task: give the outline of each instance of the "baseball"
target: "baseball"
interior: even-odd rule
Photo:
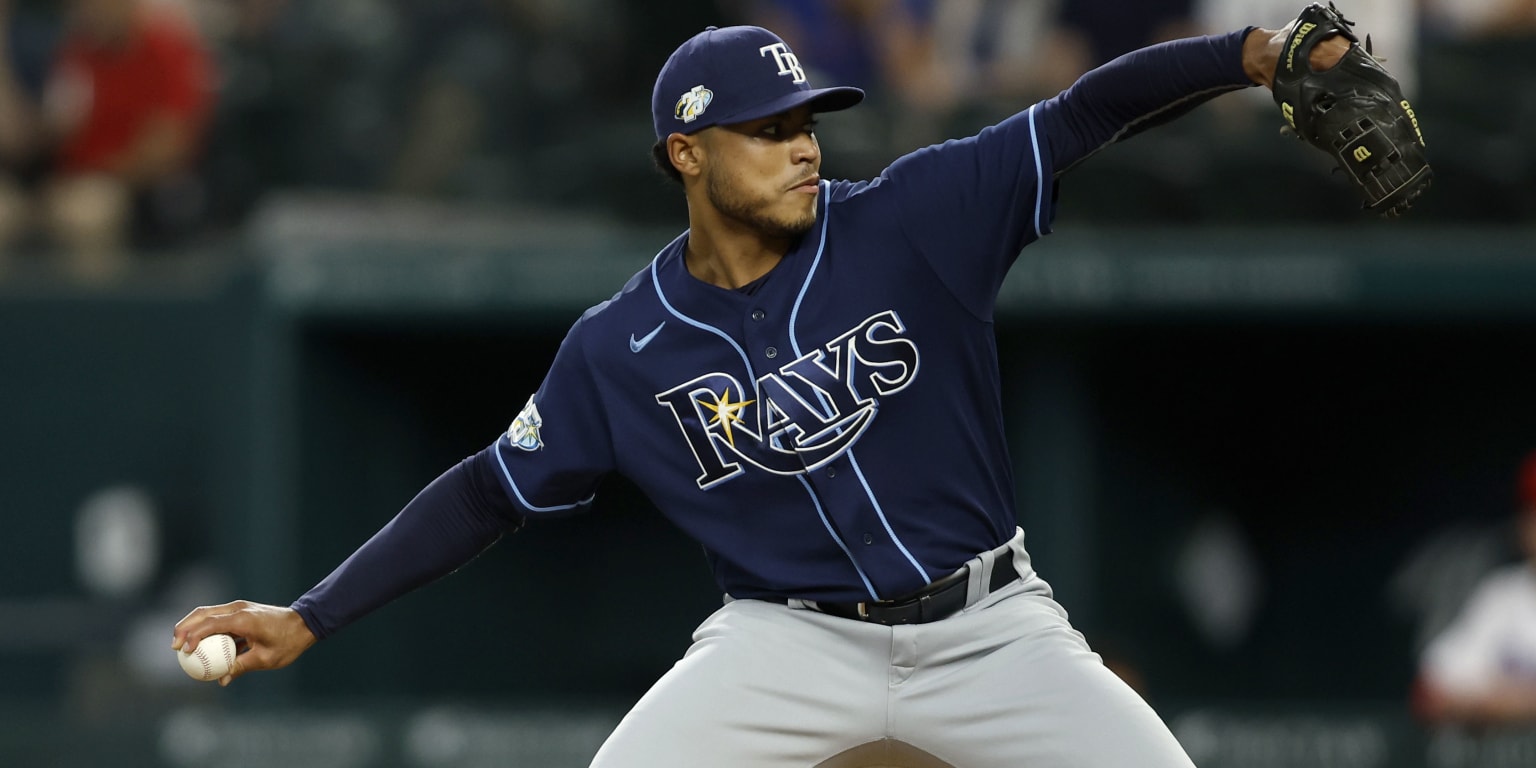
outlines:
[[[236,655],[236,643],[229,634],[215,634],[207,637],[198,643],[196,650],[190,653],[182,651],[176,652],[178,661],[185,672],[194,679],[204,681],[213,681],[222,678],[232,670]]]

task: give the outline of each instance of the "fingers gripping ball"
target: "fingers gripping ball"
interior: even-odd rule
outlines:
[[[183,651],[176,652],[177,658],[183,670],[194,679],[204,681],[214,681],[226,676],[232,671],[237,653],[236,641],[228,634],[215,634],[205,638],[198,643],[196,649],[190,653]]]
[[[1291,132],[1328,155],[1342,168],[1361,193],[1365,208],[1386,217],[1401,215],[1430,184],[1433,175],[1425,154],[1425,144],[1418,118],[1396,80],[1370,51],[1369,37],[1363,49],[1349,22],[1331,4],[1326,8],[1313,3],[1299,15],[1282,50],[1273,81],[1273,95]],[[1315,44],[1335,35],[1344,36],[1352,45],[1337,65],[1322,71],[1313,70],[1309,57]]]

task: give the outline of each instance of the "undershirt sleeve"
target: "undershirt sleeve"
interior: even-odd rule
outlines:
[[[1089,72],[1061,94],[1040,104],[1038,118],[1045,126],[1044,132],[1058,177],[1104,147],[1180,117],[1201,104],[1227,92],[1255,86],[1243,67],[1243,48],[1252,27],[1237,32],[1188,38],[1158,44],[1125,54]]]
[[[314,635],[321,640],[396,598],[452,572],[465,565],[507,533],[519,529],[524,520],[495,478],[493,448],[487,448],[457,464],[429,484],[390,521],[330,574],[292,604]]]

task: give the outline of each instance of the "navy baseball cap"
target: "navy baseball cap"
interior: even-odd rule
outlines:
[[[658,75],[652,97],[653,122],[658,140],[674,133],[690,134],[711,126],[745,122],[773,115],[809,103],[815,113],[830,112],[853,107],[865,97],[863,90],[852,87],[812,88],[797,57],[780,37],[762,27],[738,26],[719,28],[711,26],[682,44],[670,57]]]

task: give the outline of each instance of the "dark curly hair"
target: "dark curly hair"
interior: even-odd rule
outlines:
[[[652,160],[657,170],[670,179],[678,184],[682,184],[682,176],[678,169],[671,163],[667,147],[667,138],[662,138],[653,145],[651,152]]]

